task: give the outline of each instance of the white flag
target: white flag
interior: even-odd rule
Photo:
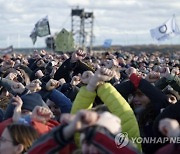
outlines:
[[[169,39],[179,34],[180,34],[180,32],[177,24],[176,23],[175,17],[173,14],[173,17],[172,17],[164,23],[158,27],[155,28],[150,30],[150,31],[152,38],[153,38],[159,41],[163,41],[167,39]]]
[[[38,35],[40,37],[46,36],[50,34],[50,28],[49,23],[47,15],[46,17],[41,19],[36,23],[34,28],[30,35],[31,38],[33,42],[34,45],[35,43]]]

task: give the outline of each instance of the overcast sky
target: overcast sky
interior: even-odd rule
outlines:
[[[78,5],[86,11],[93,11],[95,17],[94,21],[94,25],[95,45],[102,45],[105,39],[111,39],[113,40],[112,44],[128,45],[133,44],[157,44],[157,42],[152,39],[150,35],[149,30],[156,27],[160,25],[167,20],[174,14],[176,15],[176,21],[180,28],[180,0],[42,0],[44,1],[36,0],[0,0],[0,48],[6,47],[12,45],[15,47],[33,47],[32,41],[29,36],[36,22],[43,17],[48,16],[50,24],[51,34],[58,32],[63,28],[65,28],[70,31],[71,29],[71,9]],[[180,35],[170,40],[162,42],[168,44],[180,44]],[[38,37],[35,47],[45,47],[45,37],[41,38]]]

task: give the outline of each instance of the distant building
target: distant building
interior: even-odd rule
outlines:
[[[68,32],[67,30],[63,28],[57,35],[56,39],[55,40],[55,51],[58,52],[67,52],[74,51],[74,39],[72,33]]]

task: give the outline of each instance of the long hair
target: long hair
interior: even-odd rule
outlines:
[[[156,117],[157,115],[157,113],[155,109],[154,108],[153,104],[152,103],[148,103],[146,107],[142,112],[140,115],[139,120],[139,124],[140,126],[144,126],[148,123],[152,123]]]
[[[9,132],[11,137],[13,141],[13,145],[14,145],[22,144],[24,147],[24,151],[22,152],[25,152],[30,148],[32,144],[39,136],[37,132],[33,127],[29,125],[19,124],[11,124],[6,127]]]

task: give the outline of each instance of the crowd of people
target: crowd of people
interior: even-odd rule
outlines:
[[[94,154],[98,153],[137,154],[141,153],[150,154],[176,154],[180,153],[180,141],[172,143],[170,138],[180,138],[180,129],[179,125],[180,119],[180,69],[180,52],[164,53],[158,51],[151,53],[142,52],[138,53],[133,53],[124,51],[96,53],[87,53],[80,48],[71,53],[51,53],[44,50],[40,51],[35,51],[29,55],[25,55],[17,53],[9,54],[0,57],[0,63],[0,153],[13,154],[30,153],[28,154],[43,153],[51,154],[58,153],[75,153]],[[138,142],[139,137],[142,141],[146,138],[152,138],[154,142]],[[155,139],[160,139],[164,142],[159,142]]]

